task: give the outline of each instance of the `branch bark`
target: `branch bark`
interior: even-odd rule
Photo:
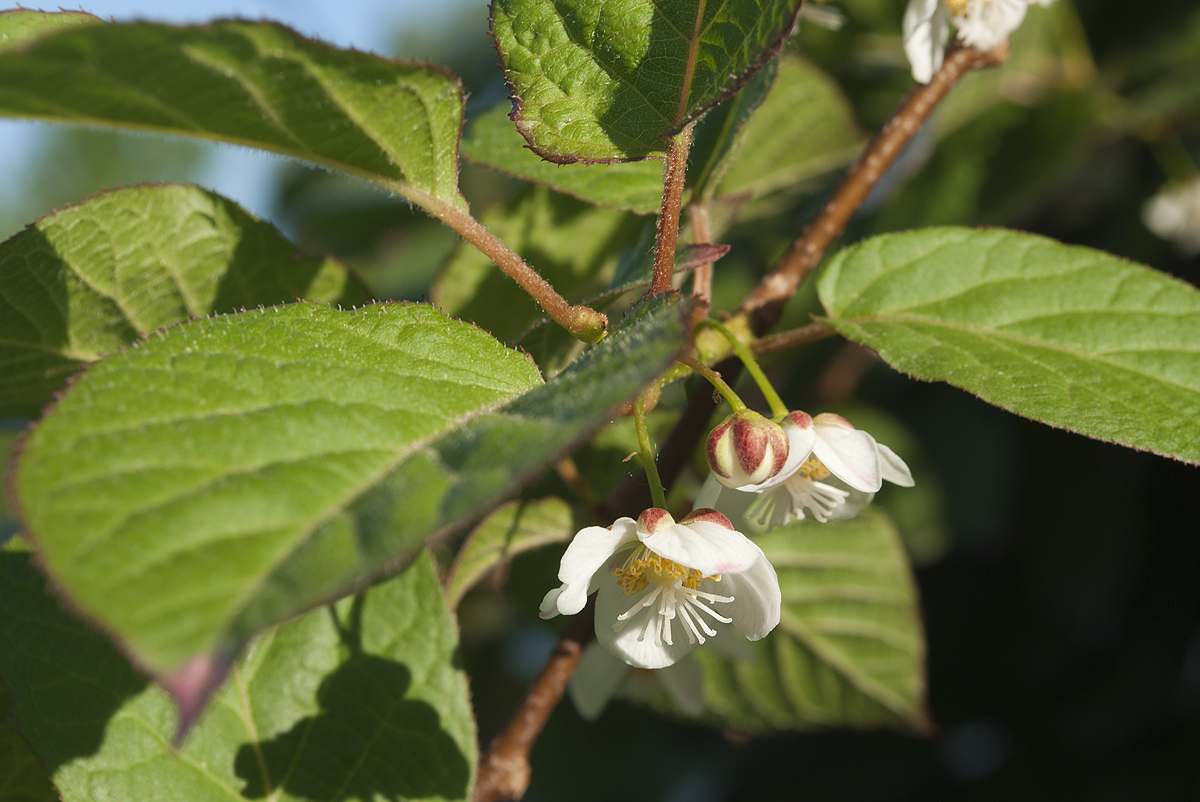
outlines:
[[[775,325],[787,300],[793,296],[801,283],[819,263],[828,248],[843,232],[847,224],[911,138],[917,133],[941,101],[963,76],[975,69],[1002,64],[1009,55],[1008,41],[989,51],[958,47],[947,54],[942,66],[927,85],[918,86],[906,98],[898,111],[873,140],[863,154],[850,169],[834,195],[779,262],[743,300],[736,313],[750,316],[752,330],[761,335]]]
[[[584,648],[594,637],[594,597],[580,613],[571,618],[548,661],[532,684],[522,705],[502,732],[494,739],[480,765],[471,802],[502,802],[520,799],[528,788],[531,774],[529,755],[535,742],[564,693],[569,680],[576,670]]]
[[[658,223],[652,284],[647,294],[657,294],[671,290],[686,170],[691,141],[692,126],[689,124],[673,139],[664,164],[664,193]]]

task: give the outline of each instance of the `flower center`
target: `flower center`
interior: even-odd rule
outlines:
[[[644,546],[633,551],[622,566],[611,571],[624,595],[633,595],[647,588],[651,582],[660,585],[673,585],[676,580],[681,580],[681,587],[693,590],[705,579],[720,580],[720,574],[705,577],[698,571],[682,566],[671,560],[659,556]]]
[[[952,15],[960,17],[968,17],[970,8],[973,4],[972,0],[944,0],[945,5]]]
[[[810,456],[802,465],[798,471],[800,477],[814,481],[818,481],[828,477],[832,474],[828,469],[819,459],[814,456]]]

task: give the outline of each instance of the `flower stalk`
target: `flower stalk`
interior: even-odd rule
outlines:
[[[707,380],[730,405],[735,413],[747,409],[746,405],[727,382],[722,378],[720,374],[694,358],[686,356],[679,356],[676,361],[686,366]]]
[[[640,458],[645,471],[654,506],[665,509],[666,505],[665,492],[657,469],[655,449],[649,434],[646,418],[645,396],[639,396],[635,404],[634,417],[640,448]]]
[[[704,328],[710,328],[722,334],[729,342],[735,353],[745,366],[755,381],[771,409],[776,420],[781,420],[787,415],[789,411],[760,366],[750,348],[733,334],[728,328],[718,321],[707,319],[697,324],[697,329]]]

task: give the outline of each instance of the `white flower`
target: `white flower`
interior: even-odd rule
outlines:
[[[651,508],[636,519],[620,518],[610,527],[589,527],[578,532],[563,555],[558,576],[563,585],[547,593],[541,605],[542,618],[579,613],[591,592],[596,591],[596,641],[634,668],[662,668],[673,664],[717,633],[721,624],[731,624],[751,640],[761,639],[780,622],[781,594],[776,573],[759,547],[735,529],[726,517],[714,510],[696,509],[677,524],[665,510]],[[677,618],[683,637],[674,629]]]
[[[904,48],[912,66],[913,77],[920,83],[929,83],[934,73],[942,66],[951,21],[957,29],[960,40],[967,46],[986,51],[998,46],[1020,25],[1030,4],[1047,5],[1053,0],[909,0],[903,21]]]
[[[876,442],[871,435],[854,427],[842,417],[827,413],[812,417],[802,412],[793,412],[782,423],[789,442],[788,460],[778,474],[764,482],[726,490],[710,476],[696,500],[697,505],[711,506],[767,529],[809,515],[822,522],[852,517],[868,505],[885,480],[907,487],[914,484],[907,465],[890,448]]]
[[[1161,238],[1174,242],[1181,254],[1187,257],[1200,255],[1200,175],[1182,184],[1165,188],[1147,202],[1143,209],[1142,219],[1148,229]]]

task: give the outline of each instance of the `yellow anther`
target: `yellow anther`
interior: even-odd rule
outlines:
[[[682,580],[682,587],[695,590],[703,579],[720,580],[720,575],[705,577],[698,571],[684,567],[673,561],[659,556],[643,546],[631,553],[623,566],[613,570],[612,574],[621,588],[624,595],[632,595],[646,589],[652,580],[657,584],[674,584],[675,580]]]
[[[801,467],[798,472],[802,478],[817,481],[827,478],[832,474],[828,469],[819,459],[811,455]]]
[[[970,4],[970,0],[944,0],[946,6],[951,13],[956,16],[966,16],[967,9]]]

